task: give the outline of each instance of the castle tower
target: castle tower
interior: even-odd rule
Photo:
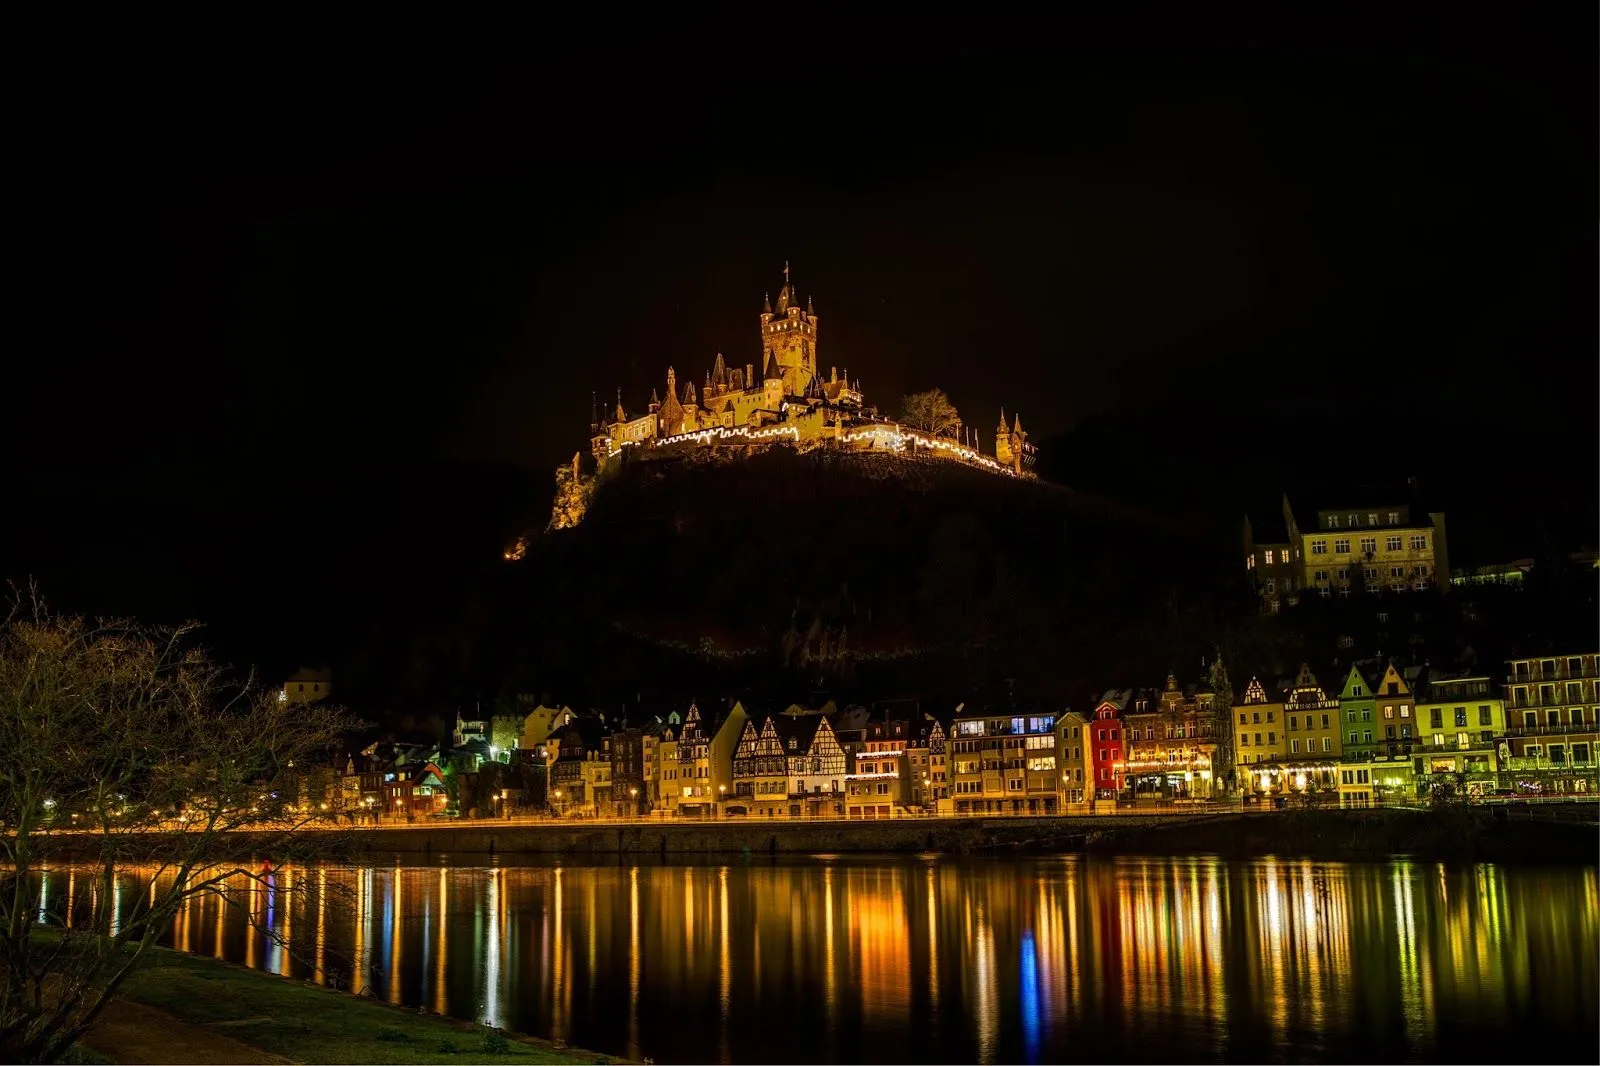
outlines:
[[[776,353],[768,352],[763,377],[763,386],[764,394],[763,403],[766,409],[776,412],[781,410],[784,397],[791,394],[787,390],[787,370],[777,361]]]
[[[1015,469],[1015,455],[1012,447],[1011,432],[1002,407],[1000,411],[999,422],[996,430],[995,441],[995,458],[1002,465]]]
[[[674,436],[683,431],[683,410],[679,402],[677,394],[675,370],[669,366],[667,371],[666,390],[666,398],[659,412],[658,436]]]
[[[784,395],[803,396],[816,373],[818,320],[808,300],[803,310],[791,277],[789,265],[784,263],[785,282],[779,293],[775,309],[766,301],[760,317],[764,366],[768,352],[774,355],[783,371]]]

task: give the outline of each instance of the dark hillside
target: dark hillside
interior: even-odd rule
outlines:
[[[1215,603],[1208,594],[1227,563],[1218,548],[1165,517],[1038,482],[1011,480],[945,462],[777,449],[743,462],[713,464],[693,459],[635,462],[604,483],[580,527],[534,538],[516,576],[526,598],[507,610],[527,612],[511,627],[560,636],[522,642],[518,658],[529,682],[572,672],[585,658],[618,654],[617,642],[676,656],[678,678],[638,676],[627,659],[597,668],[601,689],[656,691],[714,673],[730,691],[793,692],[806,685],[878,695],[901,692],[963,698],[1015,679],[1018,691],[1059,699],[1112,677],[1159,676],[1174,667],[1198,669]]]

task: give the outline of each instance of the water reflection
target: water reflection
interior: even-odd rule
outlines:
[[[225,897],[193,898],[177,915],[167,941],[177,947],[629,1057],[673,1061],[974,1059],[978,1061],[1484,1058],[1594,1059],[1597,1012],[1597,885],[1595,869],[1529,870],[1394,863],[1353,865],[1268,860],[1230,864],[1204,859],[1085,861],[1073,858],[995,862],[831,857],[774,864],[449,865],[290,868],[224,882]],[[106,889],[90,872],[63,868],[45,879],[39,908],[68,920]],[[124,912],[166,875],[129,870],[108,889]]]

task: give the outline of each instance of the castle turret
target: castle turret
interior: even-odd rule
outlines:
[[[659,413],[661,406],[657,392],[653,387],[648,409],[650,414],[654,415]]]
[[[803,311],[790,272],[789,264],[785,263],[785,280],[778,297],[775,315],[766,303],[761,318],[762,350],[775,355],[785,377],[784,391],[788,395],[805,395],[816,372],[816,352],[818,321],[809,302]]]
[[[667,372],[666,397],[658,416],[659,436],[674,436],[683,431],[684,413],[677,394],[675,370],[669,366]]]

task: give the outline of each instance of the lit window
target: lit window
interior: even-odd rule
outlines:
[[[1270,549],[1265,551],[1265,563],[1271,566],[1274,562],[1274,551]]]
[[[1312,541],[1311,547],[1313,555],[1326,555],[1327,545],[1326,540],[1318,539]]]

